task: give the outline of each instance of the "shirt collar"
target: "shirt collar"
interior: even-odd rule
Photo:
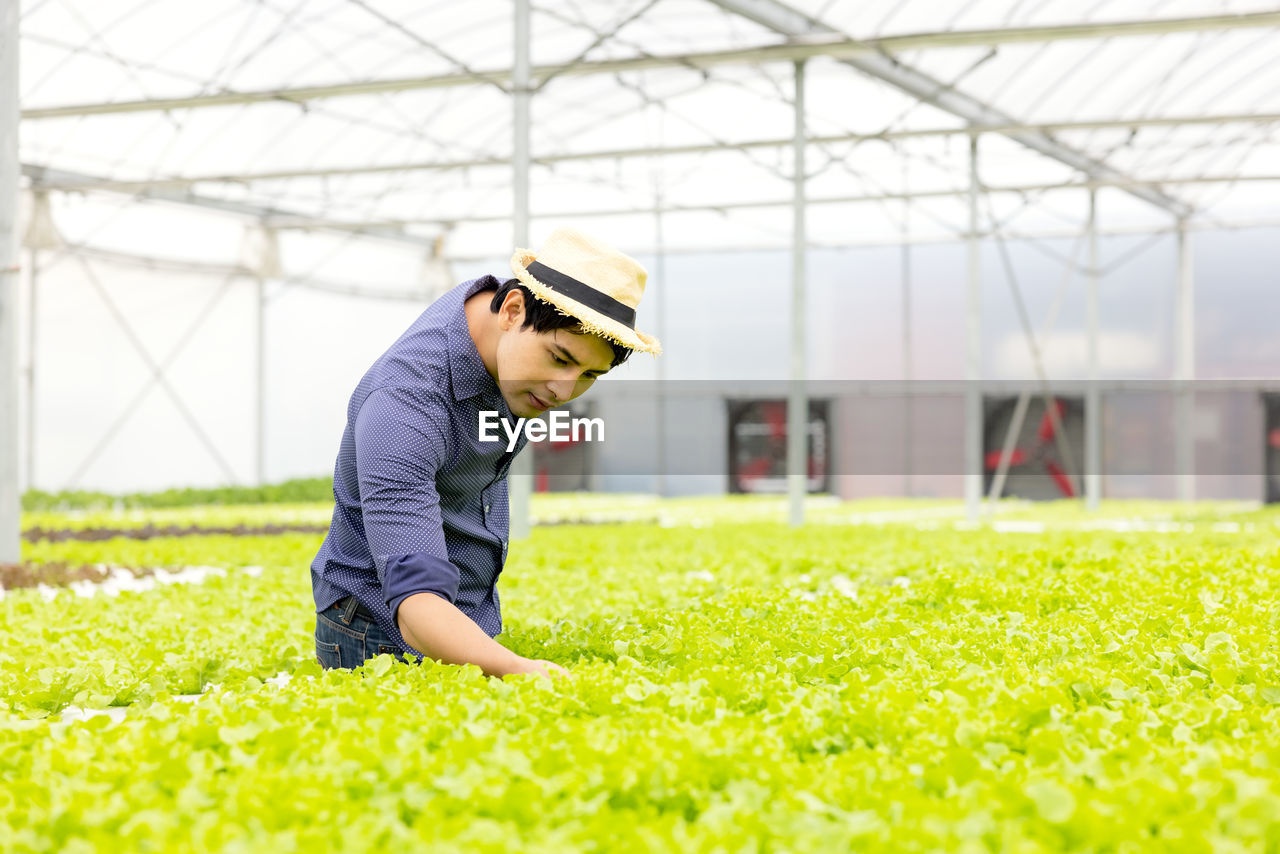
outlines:
[[[496,397],[504,414],[510,414],[495,381],[487,371],[471,336],[465,310],[465,299],[483,289],[500,285],[502,281],[489,274],[463,283],[453,293],[458,295],[451,312],[447,328],[450,376],[455,400],[460,401],[479,395]]]

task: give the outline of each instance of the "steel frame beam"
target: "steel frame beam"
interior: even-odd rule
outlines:
[[[509,169],[511,160],[505,156],[451,161],[415,161],[392,164],[277,170],[249,173],[213,173],[132,181],[108,179],[64,180],[42,180],[38,185],[45,190],[79,191],[107,190],[134,193],[154,188],[180,189],[203,183],[244,183],[339,176],[493,168]],[[976,125],[954,128],[930,128],[911,130],[888,130],[876,133],[810,136],[809,144],[820,145],[966,136],[993,133],[1004,135],[1015,132],[1043,133],[1116,129],[1129,130],[1203,125],[1280,123],[1280,113],[1259,113],[1069,121],[1020,125]],[[793,139],[751,140],[732,144],[709,143],[661,147],[631,147],[530,157],[533,165],[543,166],[572,162],[599,160],[648,159],[656,156],[681,156],[791,147]],[[46,167],[26,165],[29,175]]]
[[[973,125],[1018,125],[1014,118],[964,93],[957,88],[906,65],[887,53],[878,52],[842,58],[843,62],[871,77],[885,82],[923,102],[958,116]],[[775,31],[794,38],[812,38],[838,34],[828,26],[775,0],[707,0],[713,4]],[[1041,154],[1063,163],[1093,178],[1129,180],[1127,176],[1103,162],[1070,148],[1044,133],[1021,130],[1012,130],[1002,134]],[[1180,218],[1192,214],[1191,207],[1157,189],[1137,186],[1126,188],[1127,192]]]
[[[115,262],[140,265],[151,269],[201,273],[217,276],[233,274],[251,278],[254,272],[244,266],[198,262],[189,263],[151,256],[110,251],[75,243],[68,252]],[[418,302],[423,299],[421,290],[388,288],[371,290],[352,283],[308,278],[287,277],[281,280],[282,285],[348,296]],[[1245,221],[1189,221],[1184,224],[1187,231],[1218,230],[1228,231],[1255,228],[1280,228],[1280,219],[1256,219]],[[1020,233],[1004,228],[1005,239],[1010,241],[1072,239],[1080,236],[1077,229],[1064,228]],[[1176,234],[1176,226],[1159,228],[1131,226],[1098,229],[1099,237]],[[809,249],[838,249],[854,247],[891,245],[882,241],[864,242],[853,240],[829,243],[810,240],[807,245]],[[770,251],[791,246],[789,240],[784,246],[756,242],[750,245],[715,246],[716,251],[735,252]],[[897,242],[917,246],[953,244],[963,237],[905,237]],[[450,263],[472,263],[492,261],[493,255],[462,255],[447,256]],[[707,250],[680,246],[667,246],[664,239],[663,254],[671,256],[698,253]],[[653,254],[655,248],[636,244],[618,247],[631,254]],[[42,272],[60,262],[52,259],[49,264],[42,264]],[[660,209],[650,209],[648,213],[659,214]]]
[[[886,63],[897,64],[886,54],[910,49],[966,47],[1018,43],[1103,38],[1280,26],[1280,13],[1273,12],[1174,19],[924,33],[856,40],[824,27],[803,14],[768,0],[709,0],[794,39],[787,43],[732,50],[673,55],[647,56],[531,67],[529,81],[534,89],[555,76],[583,76],[665,68],[706,69],[720,65],[799,60],[822,56],[856,60],[882,58]],[[24,109],[22,120],[215,107],[264,102],[300,103],[316,99],[484,84],[510,87],[515,76],[513,68],[484,71],[468,71],[429,76],[167,98]]]
[[[152,200],[218,211],[251,218],[267,227],[284,228],[311,228],[348,232],[384,240],[423,246],[432,246],[435,239],[411,234],[393,227],[346,222],[309,216],[288,210],[261,206],[204,196],[187,191],[162,187],[141,189],[137,191],[120,189],[110,186],[110,182],[95,176],[32,164],[23,164],[21,169],[35,190],[59,189],[73,185],[93,184],[94,188],[134,195],[143,200]]]
[[[1162,184],[1206,184],[1252,182],[1280,182],[1280,174],[1236,177],[1200,177],[1164,179],[1157,181],[1130,180],[1125,182],[1104,180],[1064,183],[999,186],[982,186],[982,193],[989,196],[1002,193],[1023,194],[1065,190],[1086,190],[1107,187],[1121,188],[1146,187]],[[969,190],[965,188],[945,189],[907,193],[885,193],[868,195],[807,198],[809,205],[863,203],[951,197],[967,197]],[[790,206],[792,200],[779,198],[775,200],[715,203],[696,205],[667,205],[662,213],[719,212],[764,208],[781,208]],[[648,216],[655,209],[647,207],[632,208],[531,212],[531,219],[593,218],[617,216]],[[370,225],[385,228],[409,225],[457,225],[455,220],[419,218],[371,221]],[[466,217],[466,224],[506,222],[510,216],[496,215]],[[304,221],[290,226],[275,224],[275,228],[306,227]],[[1140,229],[1140,233],[1151,233],[1153,229]]]

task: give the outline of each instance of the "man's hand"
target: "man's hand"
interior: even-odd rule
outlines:
[[[568,671],[553,662],[525,658],[507,649],[492,639],[470,618],[445,599],[429,591],[408,596],[400,605],[396,618],[401,633],[410,646],[430,658],[450,664],[476,664],[488,676],[502,677],[519,673],[534,673],[549,677],[572,678]]]
[[[541,660],[519,657],[506,675],[529,673],[534,673],[550,678],[554,675],[560,678],[569,679],[573,678],[569,671],[555,663],[547,660]]]

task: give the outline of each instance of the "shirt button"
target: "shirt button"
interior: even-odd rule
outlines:
[[[484,506],[484,513],[488,513],[491,505],[489,503],[485,503]]]

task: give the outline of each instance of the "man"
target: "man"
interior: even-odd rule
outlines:
[[[460,284],[432,304],[367,372],[351,397],[334,475],[335,508],[330,530],[310,568],[316,605],[316,656],[325,668],[352,668],[381,653],[406,653],[454,664],[476,664],[488,675],[566,672],[553,662],[520,657],[493,640],[503,628],[496,585],[508,552],[508,472],[513,459],[528,441],[522,430],[509,453],[506,428],[497,431],[502,441],[490,441],[494,413],[513,431],[519,422],[580,396],[599,377],[637,351],[660,354],[659,340],[635,329],[635,314],[648,274],[635,260],[574,229],[555,230],[538,254],[517,248],[510,263],[516,279],[499,280],[489,274]]]

